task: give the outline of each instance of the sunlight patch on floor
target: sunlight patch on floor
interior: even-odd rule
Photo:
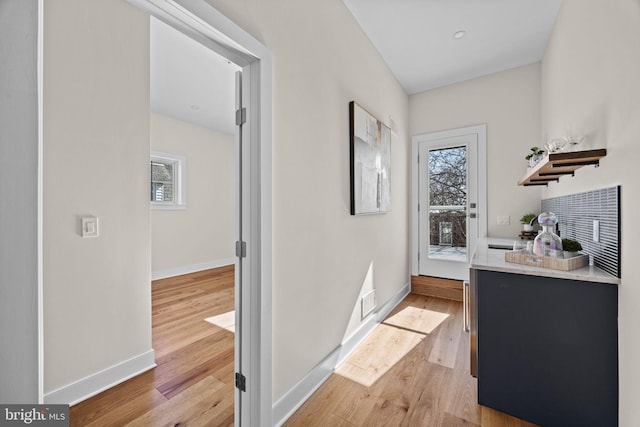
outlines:
[[[235,310],[232,311],[228,312],[218,315],[214,316],[204,319],[206,321],[221,328],[225,329],[235,334]]]
[[[408,306],[387,319],[382,323],[413,331],[424,334],[429,334],[445,320],[449,317],[449,314],[412,306]]]
[[[400,362],[429,334],[450,315],[422,308],[408,306],[386,320],[375,329],[357,348],[340,367],[336,369],[335,373],[367,387],[371,386],[393,367]]]

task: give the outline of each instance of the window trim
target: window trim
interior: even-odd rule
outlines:
[[[180,155],[152,150],[150,153],[150,158],[149,167],[151,167],[151,162],[172,163],[174,168],[174,200],[170,202],[160,202],[150,200],[150,207],[154,210],[181,210],[186,209],[186,158]],[[150,177],[149,185],[149,189],[151,189],[152,182]]]

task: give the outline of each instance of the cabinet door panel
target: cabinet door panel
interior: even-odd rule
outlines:
[[[544,426],[591,425],[617,425],[618,376],[617,331],[617,287],[613,285],[484,271],[479,271],[477,289],[478,367],[478,395],[479,403]]]

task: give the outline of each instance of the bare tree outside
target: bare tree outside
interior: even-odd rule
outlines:
[[[434,150],[430,150],[428,163],[429,171],[429,197],[430,247],[440,247],[445,246],[466,248],[467,237],[466,222],[467,188],[467,151],[465,146]]]

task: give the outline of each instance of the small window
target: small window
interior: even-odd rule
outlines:
[[[184,177],[185,169],[185,158],[181,156],[167,153],[155,152],[151,152],[151,176],[150,195],[151,207],[158,209],[185,209],[185,181]]]

